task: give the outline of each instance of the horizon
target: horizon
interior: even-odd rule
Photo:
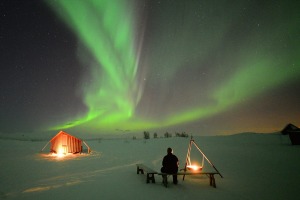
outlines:
[[[165,139],[180,138],[184,139],[188,139],[200,137],[216,137],[223,136],[248,135],[270,135],[275,134],[282,135],[281,131],[271,132],[241,132],[228,134],[202,135],[192,134],[186,133],[187,137],[180,136],[176,136],[176,132],[172,133],[173,132],[167,132],[170,134],[169,137],[164,136],[165,132],[158,133],[156,132],[149,132],[149,138],[144,138],[144,134],[143,132],[139,133],[130,133],[108,134],[95,134],[91,135],[81,134],[74,134],[70,132],[64,131],[65,132],[82,140],[87,141],[91,141],[100,140],[98,141],[107,140],[115,140],[113,139],[122,140],[134,140]],[[22,133],[18,133],[10,134],[0,133],[0,140],[10,140],[27,141],[36,142],[43,141],[47,141],[51,140],[54,136],[58,134],[60,132],[54,132],[50,134],[38,134]],[[157,137],[153,137],[155,133],[157,133]]]

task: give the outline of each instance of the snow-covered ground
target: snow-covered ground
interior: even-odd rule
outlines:
[[[136,174],[136,163],[144,163],[155,170],[160,171],[162,158],[166,153],[167,147],[172,147],[180,160],[180,167],[184,166],[189,142],[189,138],[164,138],[144,140],[119,139],[95,141],[86,141],[92,150],[91,155],[72,155],[65,158],[58,158],[48,155],[49,145],[43,153],[39,153],[47,142],[43,141],[28,141],[6,140],[0,139],[0,199],[57,199],[141,199],[145,200],[162,199],[226,199],[230,200],[253,199],[297,199],[299,194],[300,166],[300,146],[292,146],[288,137],[278,134],[240,134],[228,136],[204,136],[194,137],[195,141],[201,149],[225,178],[215,175],[217,188],[209,186],[209,179],[205,176],[187,176],[183,182],[180,176],[178,185],[170,184],[168,188],[163,187],[160,176],[156,176],[156,184],[146,184],[146,175]],[[192,152],[191,158],[198,160],[196,152]],[[204,168],[209,167],[206,162]]]

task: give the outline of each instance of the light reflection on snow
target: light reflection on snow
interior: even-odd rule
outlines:
[[[99,158],[101,155],[101,153],[99,152],[93,151],[90,153],[79,153],[75,154],[71,153],[52,153],[42,153],[38,154],[38,159],[44,159],[50,161],[61,161],[72,160],[76,160],[89,157],[89,158],[93,158],[95,157]]]
[[[131,168],[137,164],[135,163],[129,163],[129,164],[114,166],[102,169],[98,169],[91,171],[86,171],[71,173],[64,175],[57,176],[42,180],[38,181],[40,185],[23,190],[22,193],[26,193],[43,192],[64,187],[72,186],[80,184],[87,182],[93,181],[98,177],[105,174],[110,171],[116,171],[122,169],[126,167]]]
[[[59,184],[47,186],[39,186],[27,189],[22,192],[25,193],[40,192],[41,192],[53,189],[61,188],[59,187],[72,186],[78,184],[79,184],[83,181],[77,180],[75,181],[73,181],[62,184]]]

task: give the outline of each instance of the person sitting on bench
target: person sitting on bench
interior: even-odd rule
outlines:
[[[169,147],[167,150],[167,154],[168,155],[164,156],[162,163],[163,167],[162,166],[161,171],[162,173],[173,174],[173,182],[175,184],[177,184],[177,175],[174,175],[175,174],[178,172],[179,161],[177,157],[177,156],[174,155],[173,152],[172,148]]]

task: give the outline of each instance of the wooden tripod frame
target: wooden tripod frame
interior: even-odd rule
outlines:
[[[191,165],[190,156],[192,146],[193,144],[202,155],[203,156],[202,161],[202,166],[203,168],[204,160],[204,159],[207,160],[207,161],[216,171],[219,175],[223,178],[223,177],[217,169],[213,164],[207,157],[195,142],[193,138],[194,137],[191,137],[188,148],[187,156],[186,157],[186,161],[184,169],[182,169],[185,173],[188,169],[187,166]],[[183,179],[184,181],[185,176],[184,174]]]

